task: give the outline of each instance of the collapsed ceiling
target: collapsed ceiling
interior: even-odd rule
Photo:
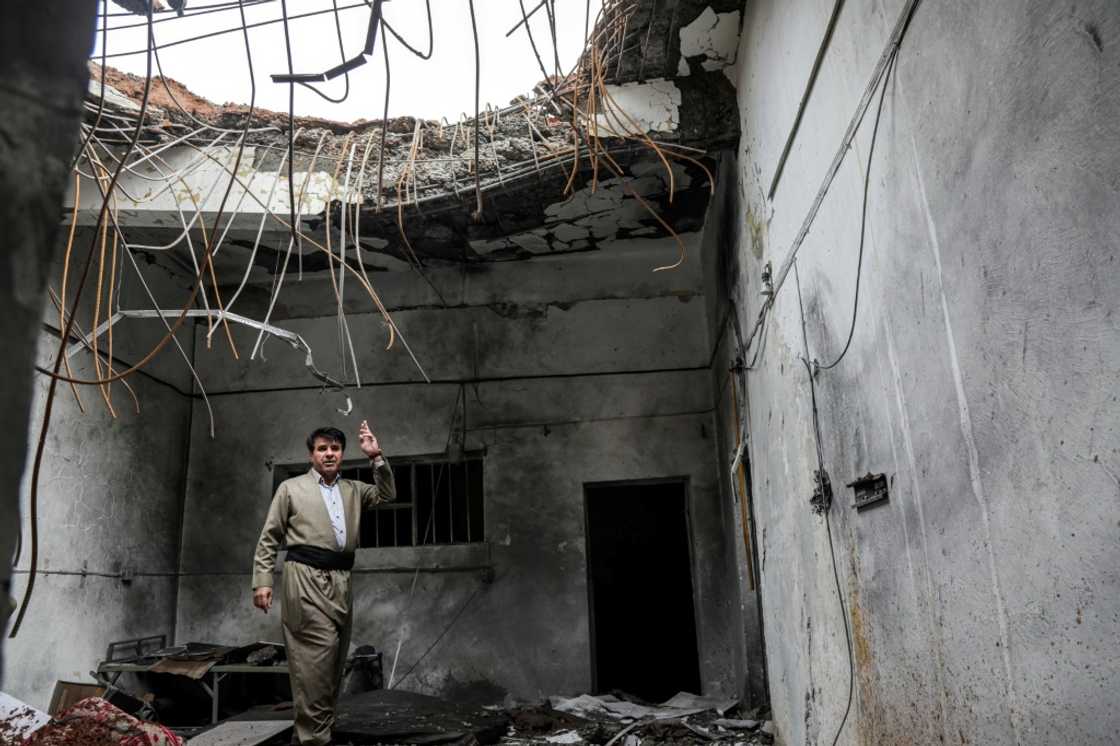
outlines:
[[[201,154],[193,163],[218,162],[219,148],[245,147],[238,173],[243,191],[253,192],[253,183],[282,182],[264,198],[242,199],[236,204],[299,214],[301,231],[327,241],[326,230],[348,231],[369,270],[385,269],[378,255],[410,263],[502,261],[594,250],[609,241],[637,237],[663,237],[696,230],[701,225],[711,187],[711,150],[733,143],[738,135],[733,86],[725,72],[733,63],[739,21],[738,2],[699,3],[692,0],[626,0],[607,3],[579,68],[565,80],[545,80],[533,95],[455,122],[404,118],[346,123],[310,118],[289,119],[286,114],[255,109],[249,122],[247,105],[214,105],[170,79],[157,77],[146,87],[145,79],[94,65],[86,108],[86,129],[104,150],[119,150],[130,141],[147,87],[147,110],[140,133],[137,169],[146,179],[189,182],[191,169],[159,168],[162,153],[191,147]],[[255,238],[232,231],[226,240],[222,267],[252,262],[268,271],[279,267],[275,257],[288,247],[273,234]],[[311,253],[300,261],[303,271],[326,269],[331,259]],[[231,223],[239,207],[225,205],[224,216]],[[287,188],[285,169],[291,169],[295,193]],[[180,211],[206,207],[197,204],[176,205]],[[145,198],[131,206],[141,209],[153,201]],[[289,133],[293,156],[288,163]]]
[[[98,338],[125,317],[157,320],[167,332],[142,361],[150,360],[188,319],[206,319],[208,340],[222,326],[236,355],[229,323],[260,330],[249,359],[255,359],[263,335],[277,336],[304,351],[310,376],[340,391],[360,379],[336,269],[356,283],[383,321],[390,345],[398,339],[425,380],[425,373],[370,279],[370,271],[414,271],[441,298],[423,267],[480,265],[595,252],[616,244],[658,256],[654,270],[671,270],[683,264],[688,250],[683,235],[700,229],[714,185],[715,152],[734,146],[739,135],[733,73],[741,11],[687,0],[605,0],[578,64],[566,77],[549,76],[537,57],[544,79],[531,94],[453,122],[402,118],[345,123],[211,103],[164,76],[140,78],[101,65],[93,67],[75,175],[70,227],[57,300],[61,337],[73,341],[68,357],[85,347],[99,360]],[[346,371],[347,348],[353,363],[353,381],[331,379],[314,366],[311,347],[298,334],[274,324],[272,314],[288,273],[329,275],[340,322],[339,351]],[[77,227],[93,228],[88,257],[100,246],[91,319],[77,325],[77,293],[87,277],[66,285]],[[165,267],[191,287],[188,295],[159,301],[145,278],[145,263]],[[128,264],[144,294],[139,307],[121,307],[119,287]],[[137,365],[118,375],[106,356],[110,378],[66,380],[98,386],[132,373]],[[244,289],[265,303],[235,306]],[[180,357],[202,388],[190,355],[180,347]],[[160,66],[150,31],[147,54]],[[676,259],[664,256],[666,245],[676,245]]]

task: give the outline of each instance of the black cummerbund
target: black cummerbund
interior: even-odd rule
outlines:
[[[286,561],[299,563],[323,570],[352,570],[354,563],[354,554],[329,550],[321,547],[309,545],[295,545],[287,547]]]

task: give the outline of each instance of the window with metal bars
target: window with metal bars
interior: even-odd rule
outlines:
[[[483,457],[466,454],[461,460],[449,461],[436,458],[394,458],[391,462],[397,488],[397,499],[365,510],[363,514],[359,548],[375,548],[475,543],[484,541],[483,476]],[[365,461],[344,463],[341,472],[341,477],[373,483],[372,467]],[[285,479],[306,472],[306,464],[277,466],[275,470],[275,486]]]

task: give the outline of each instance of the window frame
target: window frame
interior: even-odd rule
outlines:
[[[364,530],[359,530],[357,549],[414,549],[426,547],[465,546],[486,544],[485,451],[464,451],[458,459],[450,459],[443,453],[392,457],[390,465],[399,479],[402,470],[407,470],[410,481],[409,490],[410,501],[405,503],[393,501],[362,508],[363,514],[394,512],[394,542],[398,535],[395,521],[398,512],[408,509],[410,516],[410,544],[372,545],[362,544]],[[429,480],[433,499],[428,514],[433,524],[432,541],[422,542],[417,496],[417,466],[430,466],[434,470],[441,465],[463,465],[466,477],[464,488],[464,501],[467,507],[466,538],[457,540],[455,536],[453,498],[449,497],[447,517],[448,541],[438,541],[435,526],[439,516],[436,507],[435,480]],[[362,472],[368,471],[372,480],[372,466],[368,460],[361,458],[342,461],[339,475],[348,479],[356,479],[352,475],[356,470],[358,480],[367,482]],[[273,470],[274,491],[284,479],[298,476],[310,468],[307,463],[276,464]],[[477,496],[471,493],[471,463],[477,463],[479,471],[477,479]],[[472,509],[472,503],[477,505],[477,515]]]

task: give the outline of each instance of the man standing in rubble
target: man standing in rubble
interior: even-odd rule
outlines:
[[[350,639],[352,617],[351,576],[363,507],[395,499],[394,475],[366,421],[359,428],[359,447],[373,465],[374,485],[339,477],[347,437],[338,428],[316,428],[306,439],[311,467],[306,474],[283,481],[275,493],[255,551],[253,577],[253,604],[267,613],[273,602],[273,573],[278,549],[283,546],[287,551],[280,595],[283,633],[287,651],[295,712],[295,743],[319,746],[329,743],[335,718],[334,710]]]

